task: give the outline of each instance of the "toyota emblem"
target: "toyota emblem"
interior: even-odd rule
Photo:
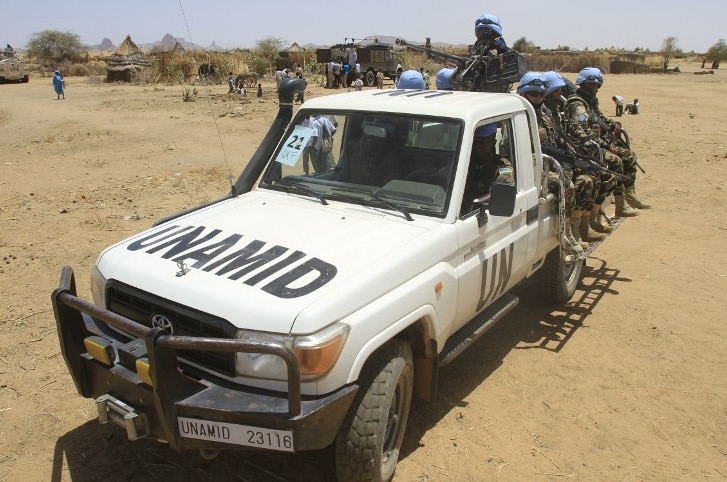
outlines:
[[[165,330],[171,334],[173,333],[173,328],[171,320],[167,316],[159,314],[154,314],[151,318],[151,323],[152,327],[160,328]]]

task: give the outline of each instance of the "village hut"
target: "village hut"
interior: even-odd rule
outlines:
[[[114,53],[108,58],[106,67],[107,73],[107,82],[113,82],[117,81],[130,82],[138,77],[141,72],[151,67],[151,61],[147,57],[131,39],[128,34],[125,39]]]
[[[284,68],[292,68],[297,65],[304,66],[306,65],[306,50],[294,41],[286,50],[279,52],[279,56],[276,60],[276,67],[278,70]]]

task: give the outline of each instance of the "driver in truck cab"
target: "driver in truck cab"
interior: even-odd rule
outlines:
[[[479,126],[475,130],[469,168],[466,180],[462,207],[460,215],[464,215],[473,211],[477,208],[477,202],[489,194],[493,184],[498,178],[506,182],[513,182],[513,176],[512,165],[510,161],[497,153],[496,148],[497,123],[491,123]]]

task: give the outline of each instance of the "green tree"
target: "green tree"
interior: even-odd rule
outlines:
[[[662,58],[662,62],[663,72],[667,72],[670,60],[681,53],[681,50],[677,46],[678,38],[671,36],[664,39],[662,43],[662,47],[660,53]]]
[[[84,48],[77,34],[70,32],[64,32],[52,30],[47,30],[39,32],[33,33],[29,41],[26,46],[26,50],[29,55],[35,58],[41,63],[47,65],[58,65],[66,61],[73,61],[79,57]]]
[[[257,55],[265,59],[270,64],[274,66],[279,53],[283,48],[286,43],[286,41],[278,37],[269,36],[261,40],[256,41],[256,48],[255,50]]]
[[[715,60],[721,61],[722,60],[727,60],[727,42],[723,39],[719,39],[716,44],[715,44],[707,51],[706,55],[707,59],[714,61]]]
[[[267,72],[268,61],[260,56],[253,56],[250,60],[253,66],[253,70],[259,75],[263,75]]]
[[[530,41],[525,37],[521,37],[514,42],[512,48],[518,52],[527,53],[535,51],[539,47],[536,47],[534,43]]]

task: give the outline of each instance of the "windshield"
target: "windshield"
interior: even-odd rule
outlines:
[[[294,121],[264,175],[261,187],[291,192],[291,185],[300,186],[295,192],[327,200],[337,200],[377,206],[398,211],[409,217],[408,212],[443,217],[448,205],[461,135],[461,124],[458,120],[368,113],[318,113],[311,116],[299,115]]]

